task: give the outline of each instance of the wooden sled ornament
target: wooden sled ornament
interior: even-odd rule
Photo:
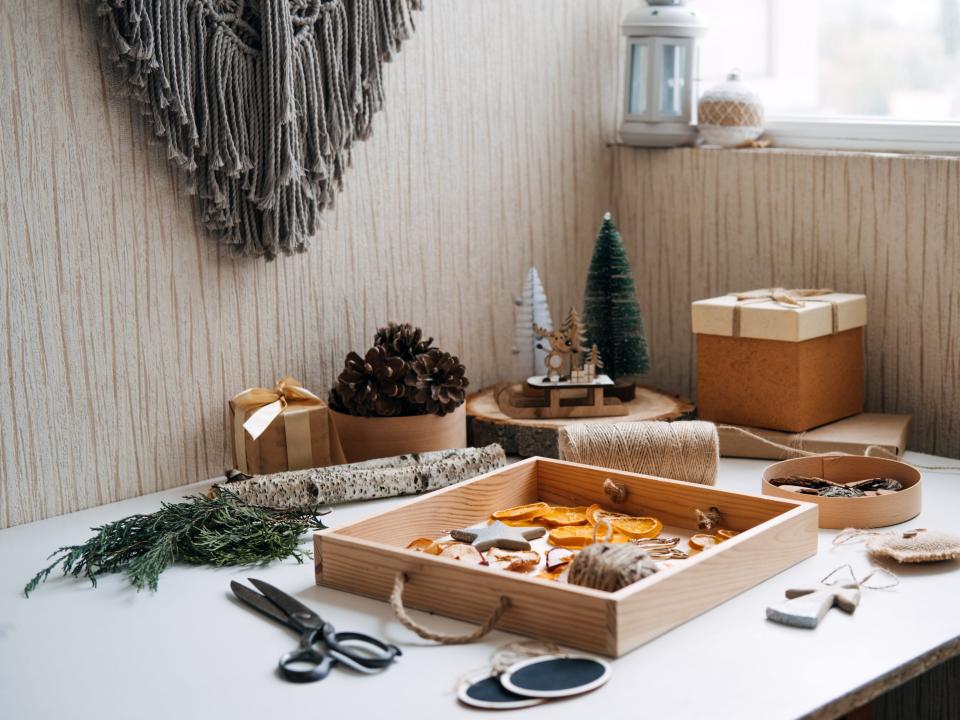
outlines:
[[[497,403],[501,412],[510,417],[522,419],[577,418],[624,416],[629,412],[627,405],[615,396],[605,397],[604,388],[614,388],[614,382],[606,375],[600,375],[590,382],[551,381],[540,377],[531,377],[523,384],[501,386],[497,391]]]

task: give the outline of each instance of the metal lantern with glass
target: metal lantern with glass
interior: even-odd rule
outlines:
[[[626,39],[625,101],[620,132],[622,141],[633,146],[664,147],[691,144],[695,138],[695,72],[697,61],[697,39],[705,33],[706,27],[698,12],[684,4],[684,0],[649,0],[644,4],[630,11],[623,20],[621,27]]]

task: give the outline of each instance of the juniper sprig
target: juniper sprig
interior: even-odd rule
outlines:
[[[214,498],[200,495],[188,496],[181,503],[163,503],[159,511],[149,514],[137,514],[92,529],[95,534],[83,544],[61,547],[49,556],[55,560],[34,576],[23,589],[26,597],[60,565],[64,575],[85,576],[95,587],[98,576],[124,571],[132,585],[139,591],[145,588],[156,591],[160,574],[174,562],[194,565],[233,566],[255,565],[289,557],[301,562],[308,552],[299,548],[302,536],[310,529],[323,529],[319,508],[278,510],[248,505],[228,491],[223,490]]]

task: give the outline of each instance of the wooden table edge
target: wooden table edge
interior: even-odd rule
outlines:
[[[801,716],[799,720],[834,720],[874,700],[884,694],[921,675],[944,662],[960,655],[960,636],[957,636],[854,689],[805,715]]]

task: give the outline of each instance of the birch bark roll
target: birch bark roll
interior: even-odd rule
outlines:
[[[353,501],[424,493],[458,483],[504,466],[507,462],[504,450],[497,443],[481,448],[466,448],[405,455],[349,464],[252,476],[215,485],[210,492],[214,496],[223,488],[250,505],[279,509],[288,509],[337,504]]]

